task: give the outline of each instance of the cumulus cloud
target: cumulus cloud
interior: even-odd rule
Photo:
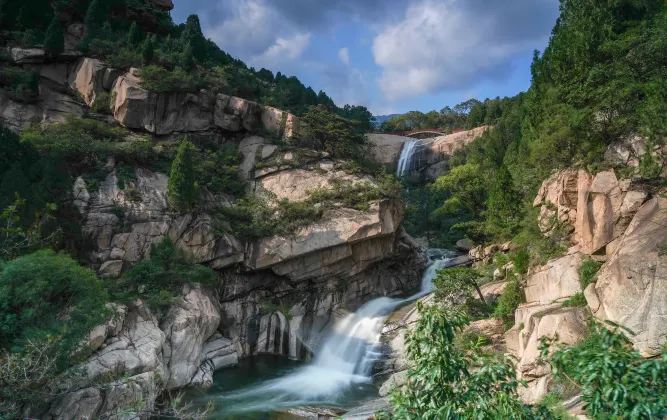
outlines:
[[[349,65],[350,64],[349,51],[347,47],[343,48],[341,48],[338,52],[338,56],[343,63],[347,65]]]
[[[558,0],[514,0],[503,2],[492,0],[419,0],[408,7],[403,18],[399,21],[385,26],[373,40],[372,50],[376,64],[382,68],[379,84],[385,96],[392,101],[427,93],[434,93],[449,89],[467,89],[484,78],[503,78],[511,71],[512,61],[518,54],[528,52],[544,43],[558,13]]]

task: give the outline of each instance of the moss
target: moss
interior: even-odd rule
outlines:
[[[595,281],[598,272],[603,263],[589,259],[584,261],[583,261],[579,269],[579,277],[582,290],[586,288],[590,284]]]
[[[568,299],[562,302],[562,307],[584,307],[588,304],[583,293],[579,292],[574,295]]]

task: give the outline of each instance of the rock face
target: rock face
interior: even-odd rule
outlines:
[[[602,171],[594,177],[582,170],[578,171],[569,170],[556,173],[544,181],[534,202],[535,207],[541,206],[539,225],[544,233],[553,229],[557,222],[568,224],[573,227],[572,241],[579,246],[580,251],[586,254],[608,255],[613,252],[614,241],[625,231],[634,215],[648,196],[642,191],[632,188],[630,181],[619,181],[613,171]]]
[[[48,412],[40,417],[46,419],[70,419],[93,418],[101,413],[107,416],[120,415],[135,418],[145,418],[154,407],[154,401],[162,392],[183,387],[192,383],[202,384],[200,370],[205,365],[209,376],[217,369],[236,364],[238,359],[234,350],[219,343],[230,343],[215,332],[220,320],[219,305],[213,293],[197,285],[184,286],[182,294],[183,302],[172,304],[162,324],[158,326],[158,320],[145,303],[138,301],[127,307],[118,307],[118,314],[102,328],[96,328],[90,336],[96,340],[91,348],[96,351],[87,362],[73,369],[72,379],[61,384],[64,395],[53,402]]]
[[[662,251],[667,243],[667,199],[660,195],[643,204],[600,271],[594,289],[588,290],[588,295],[594,295],[594,299],[589,299],[589,304],[596,317],[613,321],[634,331],[636,335],[630,337],[637,349],[647,356],[659,355],[662,347],[667,340],[667,284],[664,279],[667,274],[667,259]]]
[[[221,94],[215,94],[203,90],[196,93],[175,92],[171,93],[155,93],[140,87],[140,80],[136,75],[111,68],[99,60],[73,55],[69,61],[64,57],[55,63],[45,63],[44,50],[15,48],[10,51],[14,64],[32,64],[41,76],[39,97],[35,103],[26,104],[11,98],[3,92],[0,98],[0,120],[12,129],[20,130],[33,120],[39,120],[46,123],[62,122],[67,114],[81,115],[87,111],[85,105],[91,106],[99,94],[107,91],[114,99],[110,107],[114,117],[120,124],[128,128],[146,131],[155,135],[196,133],[249,131],[261,126],[278,138],[288,139],[299,130],[299,122],[296,116],[271,107],[264,108],[252,101]],[[166,10],[174,7],[170,0],[156,0],[158,6]],[[84,103],[80,103],[67,93],[68,89],[80,96]]]

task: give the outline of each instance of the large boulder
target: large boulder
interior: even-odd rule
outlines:
[[[658,355],[667,339],[667,281],[667,259],[664,255],[664,249],[667,244],[667,199],[658,195],[642,205],[606,262],[599,271],[594,290],[588,290],[589,294],[594,292],[598,301],[592,308],[596,317],[613,321],[633,331],[634,335],[630,336],[636,348],[647,356]]]
[[[542,304],[547,304],[553,301],[571,296],[582,291],[580,283],[578,270],[583,260],[582,254],[576,252],[554,260],[549,261],[546,265],[531,269],[528,274],[524,291],[527,303],[533,303],[538,302]]]
[[[592,176],[585,171],[566,170],[555,173],[543,183],[534,202],[534,206],[541,206],[539,225],[543,232],[548,233],[557,226],[557,222],[571,226],[573,230],[572,241],[578,245],[580,251],[586,254],[609,255],[613,250],[606,247],[611,244],[624,232],[633,216],[647,197],[643,190],[633,189],[630,180],[619,181],[614,171],[604,171]]]
[[[219,304],[215,296],[204,290],[200,285],[184,285],[181,301],[172,304],[170,309],[160,327],[166,334],[164,346],[162,352],[164,360],[164,370],[167,389],[180,388],[189,384],[199,369],[202,362],[202,349],[204,344],[215,332],[220,322]]]
[[[91,106],[99,94],[104,91],[104,79],[107,68],[102,62],[96,59],[86,58],[82,58],[74,63],[72,69],[69,73],[67,82],[71,89],[79,93],[87,105]]]

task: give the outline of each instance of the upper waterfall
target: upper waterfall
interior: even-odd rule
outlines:
[[[419,167],[419,162],[415,162],[416,158],[420,157],[423,146],[422,142],[417,139],[406,141],[403,146],[398,163],[397,172],[397,177],[401,177],[411,172],[411,171]]]

